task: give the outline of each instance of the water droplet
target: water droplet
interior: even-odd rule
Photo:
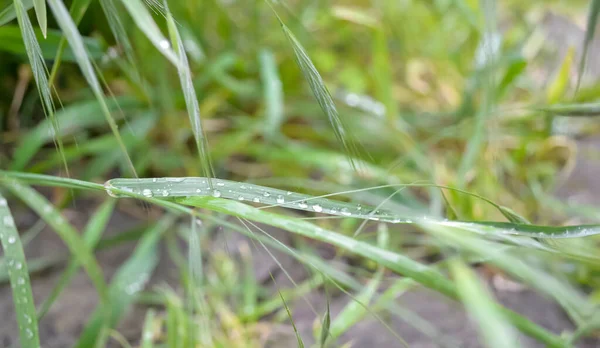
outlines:
[[[362,210],[362,206],[360,205],[361,204],[357,205],[357,210],[360,211]]]
[[[8,243],[10,244],[14,244],[16,242],[16,238],[14,236],[10,236],[8,239]]]
[[[257,197],[256,196],[253,200],[253,202],[258,203],[260,203],[260,199]]]
[[[16,262],[15,267],[17,270],[23,269],[22,268],[23,266],[21,262]]]
[[[215,197],[221,197],[221,192],[217,190],[213,190],[212,196],[213,195]]]
[[[341,210],[341,214],[345,216],[350,216],[352,215],[348,210],[347,208],[342,208]]]
[[[8,263],[9,267],[12,267],[14,264],[14,260],[10,260]]]
[[[309,206],[304,202],[300,202],[298,205],[300,208],[305,209]]]
[[[243,196],[239,196],[238,199],[239,201],[243,201],[245,198]]]
[[[25,279],[23,277],[19,277],[17,280],[17,284],[20,285],[24,285],[25,283]]]
[[[2,198],[0,198],[0,207],[4,207],[7,206],[7,202],[6,199]]]
[[[217,182],[216,186],[217,185],[218,186],[222,186],[220,187],[225,186],[225,184],[221,182]]]
[[[157,179],[155,178],[153,178],[152,181],[153,182],[155,182],[153,183],[157,182]]]
[[[313,205],[312,207],[315,212],[322,212],[322,210],[323,210],[321,206],[317,204]]]
[[[153,195],[152,191],[149,189],[144,189],[142,192],[143,196],[148,197],[152,197]]]
[[[197,193],[201,193],[202,190],[199,188],[197,189],[196,190]]]
[[[11,216],[6,216],[3,218],[3,222],[6,227],[14,227],[14,222]]]
[[[164,39],[159,42],[159,44],[160,48],[164,50],[168,49],[170,48],[170,44],[168,40]]]
[[[285,194],[290,195],[293,193],[291,191],[286,191],[288,192]]]
[[[270,195],[270,193],[266,192],[264,192],[263,195],[265,197],[269,197]]]
[[[116,198],[119,198],[120,196],[113,192],[114,187],[108,182],[107,182],[104,184],[105,190],[109,196]]]
[[[33,339],[33,335],[34,335],[32,330],[28,328],[27,330],[26,328],[26,334],[27,338],[31,339],[32,337]]]
[[[248,188],[244,185],[241,185],[240,188],[242,189],[246,189]]]
[[[25,314],[24,313],[24,317],[27,323],[30,324],[32,323],[32,319],[29,315]]]
[[[282,204],[285,203],[285,200],[283,196],[279,195],[277,198],[277,200],[276,200],[278,204]]]
[[[163,190],[162,192],[162,196],[165,197],[169,196],[169,192],[167,190]]]

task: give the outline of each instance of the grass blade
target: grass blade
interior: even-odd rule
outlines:
[[[83,238],[84,242],[90,249],[94,249],[98,243],[113,211],[116,201],[112,199],[108,199],[102,204],[90,219],[83,233]],[[67,286],[72,278],[76,273],[80,265],[80,263],[75,260],[71,260],[59,279],[56,285],[52,290],[50,294],[42,304],[38,312],[38,318],[41,320],[61,293],[63,289]]]
[[[357,168],[357,164],[356,160],[359,156],[357,147],[351,135],[346,129],[338,113],[337,109],[329,91],[326,86],[321,76],[303,47],[292,32],[283,22],[273,8],[273,10],[285,35],[293,49],[295,59],[297,64],[300,68],[304,77],[309,84],[311,90],[321,109],[327,117],[333,128],[336,137],[338,141],[342,146],[350,163],[355,171]]]
[[[266,117],[264,131],[265,137],[271,140],[275,139],[279,134],[281,124],[284,120],[284,107],[282,83],[277,70],[277,66],[273,52],[267,49],[262,49],[259,54],[261,80],[263,87],[263,102],[266,107]]]
[[[60,133],[60,128],[55,113],[55,109],[50,88],[48,84],[47,69],[42,53],[31,23],[21,0],[14,0],[18,23],[23,35],[23,40],[26,48],[27,54],[40,96],[42,100],[42,106],[45,114],[52,124],[54,139],[61,157],[66,172],[68,177],[69,172],[64,153],[63,145]],[[45,10],[45,1],[43,7],[44,22],[46,17]],[[42,33],[46,36],[45,28]],[[36,6],[36,14],[38,9]]]
[[[17,16],[16,10],[14,2],[13,3],[8,5],[1,13],[0,11],[0,26],[2,26],[6,24],[16,18]],[[21,3],[25,10],[26,11],[27,11],[33,7],[33,0],[21,0]]]
[[[156,312],[151,307],[146,313],[142,334],[141,345],[140,343],[141,348],[151,348],[154,346],[153,342],[154,336],[154,332]]]
[[[178,57],[178,62],[177,67],[181,85],[183,91],[188,113],[192,127],[193,133],[203,172],[205,177],[210,178],[214,176],[208,148],[208,144],[202,126],[198,101],[192,80],[192,74],[189,65],[185,49],[175,22],[170,11],[165,1],[165,9],[167,13],[167,22],[172,44]]]
[[[457,285],[458,294],[468,310],[474,318],[478,325],[488,347],[492,348],[519,347],[518,341],[515,333],[513,329],[499,311],[491,296],[482,286],[476,276],[470,268],[460,261],[455,260],[450,263],[450,270]]]
[[[304,348],[304,344],[295,324],[293,317],[289,308],[281,291],[277,287],[277,291],[279,295],[283,305],[286,311],[287,315],[290,320],[292,326],[297,340],[297,347],[302,348]],[[276,287],[276,285],[275,279],[273,276],[271,272],[269,272],[270,276],[272,280]]]
[[[2,245],[9,270],[8,270],[12,291],[15,310],[18,324],[21,347],[26,348],[39,348],[40,344],[38,330],[38,324],[32,292],[28,269],[21,240],[5,198],[0,193],[0,241]]]
[[[565,94],[567,89],[569,86],[569,81],[572,63],[575,52],[573,48],[574,47],[570,47],[555,77],[548,87],[547,92],[547,102],[550,104],[554,104],[560,101]]]
[[[152,43],[174,66],[178,67],[180,61],[175,53],[171,48],[168,41],[161,32],[159,28],[146,7],[140,0],[120,0],[138,27]]]
[[[579,90],[580,84],[584,73],[587,60],[588,52],[590,44],[594,37],[596,29],[598,17],[600,13],[600,0],[590,0],[590,6],[588,10],[588,17],[587,21],[586,32],[583,45],[583,51],[580,60],[578,72],[578,76],[576,85],[575,94]]]
[[[46,1],[44,0],[33,0],[33,3],[35,11],[39,26],[44,36],[45,37],[46,37],[47,29],[47,20],[46,5]]]
[[[147,231],[130,258],[119,269],[113,278],[109,290],[109,296],[111,308],[108,312],[110,316],[108,323],[104,322],[104,316],[108,311],[101,306],[97,308],[82,333],[76,346],[81,348],[93,346],[96,340],[105,324],[110,328],[115,326],[125,311],[135,298],[135,296],[143,287],[148,280],[158,262],[157,244],[160,240],[162,235],[172,224],[174,220],[174,215],[167,215]]]
[[[111,129],[133,175],[137,176],[136,172],[119,132],[118,127],[108,108],[102,89],[84,46],[82,39],[72,19],[61,0],[48,0],[51,9],[59,25],[72,49],[81,70],[88,84],[91,88],[96,98],[100,104],[104,115]]]
[[[3,185],[32,209],[45,221],[54,229],[69,249],[72,254],[84,268],[98,291],[101,301],[106,301],[106,286],[101,268],[91,251],[79,236],[77,232],[53,206],[49,201],[40,194],[31,188],[16,181]]]

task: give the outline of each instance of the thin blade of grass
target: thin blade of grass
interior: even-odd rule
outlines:
[[[574,48],[570,47],[559,69],[554,78],[548,86],[547,91],[547,102],[550,104],[554,104],[560,101],[566,93],[566,91],[569,86],[570,73],[575,52]]]
[[[14,1],[13,3],[8,5],[5,9],[0,12],[0,26],[2,26],[8,23],[17,17],[16,9],[15,6]],[[33,7],[33,0],[22,0],[21,3],[25,10],[26,11],[27,11]]]
[[[174,220],[174,215],[167,215],[152,227],[146,231],[132,255],[119,269],[113,278],[109,290],[109,296],[111,308],[109,309],[110,317],[107,323],[104,322],[104,317],[107,310],[101,306],[97,308],[92,315],[79,339],[76,347],[82,348],[93,346],[105,324],[109,328],[113,328],[119,321],[125,311],[133,301],[136,295],[144,286],[149,279],[158,262],[157,245],[163,234],[172,224]]]
[[[287,315],[290,320],[292,326],[297,340],[297,347],[302,348],[304,348],[304,344],[301,336],[299,333],[290,310],[281,291],[277,287],[277,291],[281,299],[283,305],[286,311]],[[276,282],[271,272],[269,272],[270,276],[272,280],[276,287]]]
[[[47,20],[46,5],[46,1],[44,0],[33,0],[33,3],[38,23],[39,26],[42,32],[44,37],[46,37],[47,29]]]
[[[183,92],[192,129],[204,176],[211,179],[214,175],[209,152],[207,140],[204,134],[200,113],[199,105],[192,79],[192,74],[189,65],[185,49],[175,22],[170,11],[165,1],[164,7],[167,14],[167,23],[171,41],[178,58],[178,62],[177,67],[181,85]]]
[[[74,0],[71,4],[69,12],[74,21],[75,26],[79,25],[91,1],[92,0]],[[54,61],[50,75],[49,81],[49,85],[52,86],[56,77],[57,73],[62,61],[62,56],[66,47],[67,39],[63,36],[61,39]]]
[[[292,32],[283,22],[273,7],[271,7],[277,18],[287,39],[292,47],[297,65],[299,66],[305,79],[309,84],[310,88],[320,107],[323,112],[327,117],[332,126],[335,136],[344,149],[348,160],[354,170],[358,170],[357,161],[359,155],[356,143],[351,135],[346,129],[338,113],[337,109],[329,91],[326,86],[321,76],[305,50],[301,44]]]
[[[475,321],[478,325],[485,342],[491,348],[520,347],[516,334],[507,321],[499,311],[490,294],[482,285],[470,268],[460,261],[455,260],[450,263],[450,270],[457,285],[458,294]]]
[[[39,94],[41,99],[44,112],[52,125],[54,140],[61,157],[67,176],[69,176],[69,172],[65,156],[59,124],[55,115],[55,107],[52,98],[52,94],[48,84],[47,69],[41,51],[39,44],[36,37],[31,23],[21,0],[14,0],[18,23],[21,30],[28,57]],[[46,18],[45,7],[45,1],[42,0],[43,4],[43,9],[44,23]],[[38,9],[37,1],[33,3],[36,4],[36,14]],[[46,32],[43,28],[43,35],[46,36]]]
[[[87,82],[101,106],[104,115],[114,136],[133,175],[137,177],[137,174],[121,137],[115,120],[111,114],[105,99],[104,94],[94,69],[83,44],[82,38],[64,5],[61,0],[47,0],[59,26],[63,32],[76,57],[79,67]]]
[[[15,226],[13,218],[5,198],[0,193],[0,241],[2,245],[7,263],[9,276],[12,290],[15,312],[18,325],[21,347],[26,348],[40,348],[40,343],[38,329],[38,324],[32,292],[27,263],[19,234]]]
[[[84,268],[97,290],[101,301],[106,302],[106,286],[101,268],[91,251],[83,241],[77,232],[46,198],[31,188],[23,184],[15,181],[3,185],[38,214],[47,224],[53,228],[69,249],[72,254]]]
[[[320,348],[326,347],[326,342],[330,335],[331,326],[330,305],[330,299],[329,294],[327,291],[327,287],[325,287],[326,307],[326,311],[321,324],[320,333],[320,341],[319,339]]]
[[[583,117],[596,116],[600,116],[600,103],[580,103],[576,104],[558,104],[535,108],[538,110],[561,116],[579,116]]]
[[[168,41],[162,33],[146,7],[140,0],[120,0],[138,27],[159,51],[176,67],[178,67],[180,62],[176,54],[171,48]]]
[[[579,89],[582,79],[585,72],[589,47],[595,35],[598,18],[598,16],[600,13],[600,0],[591,0],[589,5],[587,22],[586,31],[583,44],[583,51],[580,60],[578,71],[577,84],[576,82],[575,95]]]
[[[141,348],[153,348],[154,333],[155,321],[156,313],[154,309],[150,308],[146,313],[146,314],[142,331],[141,345],[140,343]]]
[[[264,131],[264,136],[272,141],[279,135],[281,125],[284,120],[284,107],[282,83],[278,73],[277,66],[273,52],[267,49],[262,49],[259,54],[260,70],[261,81],[263,86],[263,102],[266,107],[266,117]]]
[[[112,199],[108,199],[102,204],[90,219],[83,232],[83,238],[84,242],[89,248],[93,250],[99,242],[103,232],[105,229],[115,206],[116,200]],[[54,287],[46,299],[39,308],[37,317],[41,320],[45,315],[76,273],[81,264],[76,260],[71,260]]]

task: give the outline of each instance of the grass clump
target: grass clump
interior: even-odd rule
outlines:
[[[598,218],[592,208],[570,210],[551,194],[573,165],[577,140],[553,133],[557,117],[589,117],[598,114],[599,88],[580,79],[594,38],[598,0],[577,10],[588,18],[577,80],[570,81],[577,50],[569,50],[548,82],[536,80],[536,70],[544,68],[547,50],[534,28],[543,23],[534,15],[542,10],[563,11],[560,4],[503,2],[359,2],[349,6],[316,2],[72,1],[68,9],[61,0],[37,1],[15,0],[0,9],[0,37],[21,36],[0,50],[0,77],[0,192],[0,213],[5,223],[0,235],[4,250],[3,265],[11,282],[21,346],[40,347],[38,325],[65,295],[79,267],[85,271],[100,302],[91,315],[80,318],[85,327],[72,343],[79,347],[104,346],[108,342],[145,347],[248,347],[263,346],[280,329],[294,346],[344,347],[354,328],[374,319],[390,333],[396,345],[411,346],[392,324],[391,317],[405,320],[431,340],[457,347],[438,328],[397,299],[420,286],[461,303],[480,330],[480,342],[490,347],[519,346],[521,332],[550,347],[569,347],[598,330]],[[501,304],[479,275],[486,272],[509,278],[553,300],[570,317],[575,329],[554,332]],[[68,258],[25,258],[27,232],[19,236],[7,205],[20,213],[17,198],[42,219],[68,248]],[[29,280],[36,270],[64,264],[65,268],[57,283],[36,309]],[[113,272],[103,270],[100,251],[125,246],[131,241],[137,246]],[[138,227],[111,236],[111,217],[126,211],[142,220]],[[132,306],[144,308],[135,339],[119,329]],[[82,201],[99,203],[82,231],[66,219],[67,213],[83,217]],[[151,282],[170,262],[169,284]],[[15,74],[19,66],[30,69],[32,74]],[[245,240],[228,245],[231,235]],[[309,322],[301,316],[302,310],[311,313]],[[581,215],[581,220],[568,221],[572,214]],[[325,298],[321,305],[310,296]]]

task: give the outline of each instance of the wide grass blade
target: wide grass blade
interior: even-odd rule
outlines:
[[[340,117],[331,95],[318,71],[312,62],[306,51],[290,29],[285,25],[281,19],[273,9],[285,35],[292,47],[297,65],[299,66],[315,97],[321,109],[327,117],[333,128],[335,136],[343,147],[350,163],[355,170],[357,169],[357,160],[359,157],[357,146],[351,135],[347,130]]]
[[[47,0],[56,19],[75,55],[81,71],[101,106],[103,115],[104,115],[114,136],[133,175],[137,176],[135,169],[121,137],[116,123],[110,112],[104,96],[104,94],[97,76],[83,44],[82,38],[64,5],[61,0]]]
[[[210,178],[214,176],[207,140],[204,134],[201,121],[199,105],[192,79],[192,74],[189,65],[185,49],[175,22],[170,11],[165,2],[165,10],[167,13],[167,21],[169,33],[171,38],[171,42],[178,57],[178,62],[177,67],[181,85],[184,96],[191,125],[204,176]]]
[[[582,80],[586,65],[589,47],[595,35],[598,18],[598,16],[600,13],[600,0],[590,0],[590,6],[588,10],[588,16],[585,36],[583,44],[583,51],[580,60],[578,72],[578,76],[576,85],[575,94],[579,90],[580,84]]]
[[[264,129],[264,134],[267,139],[274,140],[279,134],[281,125],[284,120],[284,101],[282,83],[278,73],[276,61],[273,52],[267,49],[263,49],[259,53],[260,70],[261,80],[263,87],[263,102],[266,108],[266,117]]]
[[[64,154],[64,150],[60,132],[59,124],[55,116],[55,109],[50,88],[48,84],[47,69],[42,53],[29,18],[21,0],[14,0],[14,3],[18,21],[22,34],[28,57],[42,103],[44,113],[51,122],[54,133],[54,137],[58,150],[61,155],[65,170],[68,176],[69,171]],[[44,24],[46,15],[45,10],[45,2],[43,0],[43,8]],[[41,6],[36,0],[36,14],[38,10],[43,11],[37,6]],[[43,29],[44,36],[46,36],[46,31]],[[38,21],[40,14],[38,13]]]
[[[519,347],[518,340],[514,331],[507,321],[499,311],[491,295],[480,283],[476,276],[470,268],[460,261],[455,260],[450,263],[450,270],[456,283],[459,296],[469,312],[473,316],[474,322],[478,324],[482,335],[487,346],[491,348]]]
[[[174,215],[167,215],[152,227],[146,231],[132,255],[119,269],[113,278],[109,290],[109,296],[111,308],[107,309],[101,306],[97,308],[82,333],[76,346],[81,348],[93,346],[104,327],[113,328],[119,321],[125,311],[133,301],[137,293],[141,291],[153,272],[158,262],[158,254],[157,245],[163,235],[173,223],[174,219]],[[111,313],[107,324],[105,321],[105,313]]]
[[[38,324],[32,292],[27,263],[21,242],[20,236],[15,226],[13,218],[8,206],[6,199],[0,193],[0,241],[3,248],[12,290],[15,312],[19,329],[19,334],[21,347],[26,348],[39,348],[40,344],[38,330]]]
[[[102,271],[90,249],[81,238],[77,232],[46,198],[31,188],[14,180],[3,185],[32,209],[55,230],[75,258],[84,268],[98,291],[101,301],[106,301],[106,296],[107,292]]]
[[[35,11],[39,26],[44,36],[46,38],[47,26],[46,0],[33,0],[33,3]],[[15,0],[18,1],[20,0]]]

